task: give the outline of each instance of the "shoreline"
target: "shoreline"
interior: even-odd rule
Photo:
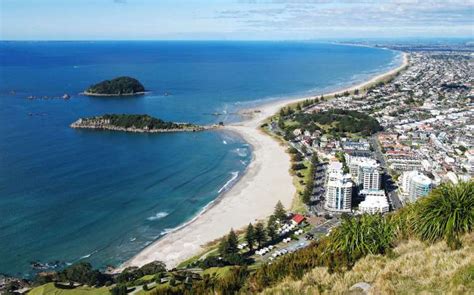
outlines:
[[[289,172],[291,164],[290,157],[286,151],[286,146],[267,135],[260,129],[260,125],[266,120],[278,112],[282,107],[308,99],[318,97],[319,95],[310,96],[274,101],[249,109],[241,110],[252,114],[251,117],[241,122],[229,125],[221,129],[236,133],[252,146],[252,158],[251,162],[240,178],[232,187],[203,208],[201,212],[190,220],[146,247],[133,257],[118,267],[114,272],[122,270],[130,266],[141,266],[147,263],[157,260],[163,261],[168,268],[174,268],[181,262],[205,250],[205,245],[227,234],[231,228],[239,229],[251,222],[264,219],[271,214],[276,203],[280,200],[287,209],[291,206],[296,193],[296,189],[293,184],[293,177]],[[389,78],[408,66],[408,54],[402,52],[402,63],[397,67],[373,77],[366,81],[329,93],[321,94],[326,98],[342,93],[358,89],[363,91],[375,84]]]

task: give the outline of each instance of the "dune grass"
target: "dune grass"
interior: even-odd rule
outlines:
[[[370,294],[468,294],[474,291],[474,232],[462,237],[463,247],[457,250],[452,250],[445,241],[429,245],[417,240],[409,240],[398,245],[390,255],[369,255],[357,262],[350,272],[329,274],[327,268],[319,267],[314,269],[300,280],[296,281],[289,279],[272,288],[265,290],[262,294],[337,294],[348,293],[351,286],[359,282],[365,282],[371,285]]]

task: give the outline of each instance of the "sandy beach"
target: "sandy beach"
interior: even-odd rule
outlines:
[[[203,251],[204,245],[227,234],[231,228],[238,229],[244,227],[250,222],[266,218],[272,213],[275,205],[279,199],[288,209],[296,192],[290,172],[290,158],[286,151],[286,147],[258,129],[262,121],[279,111],[281,107],[288,104],[314,97],[314,96],[294,99],[272,102],[258,107],[258,112],[253,112],[253,117],[243,122],[226,127],[225,129],[231,132],[235,132],[242,136],[253,148],[253,158],[245,173],[235,185],[221,196],[209,209],[179,229],[168,234],[150,245],[120,267],[119,270],[129,266],[141,266],[149,262],[157,260],[165,262],[168,268],[173,268],[181,262]],[[398,67],[364,82],[332,93],[324,94],[325,97],[344,92],[367,87],[403,69],[408,63],[407,55],[403,53],[403,63]]]

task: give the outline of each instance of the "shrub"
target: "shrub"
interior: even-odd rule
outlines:
[[[350,263],[353,263],[360,258],[370,254],[384,254],[392,247],[395,235],[394,226],[389,220],[380,215],[373,215],[365,214],[357,217],[344,217],[342,223],[330,234],[330,249],[334,252],[341,252],[347,255]]]
[[[464,233],[472,231],[474,220],[474,181],[462,182],[456,185],[448,184],[443,184],[431,192],[430,195],[424,198],[419,201],[419,206],[416,211],[416,216],[413,227],[415,233],[423,240],[433,242],[441,239],[445,239],[449,246],[453,249],[459,248],[461,245],[460,236]]]
[[[304,164],[300,163],[294,163],[296,164],[292,164],[292,170],[296,171],[304,169],[306,169],[306,166]]]
[[[75,282],[82,284],[85,284],[91,286],[100,286],[104,284],[108,279],[109,281],[109,276],[103,274],[99,271],[93,269],[90,263],[84,262],[79,262],[68,267],[59,273],[59,278],[66,281]]]
[[[144,265],[140,268],[142,275],[148,275],[155,274],[157,273],[166,271],[166,266],[163,262],[159,261],[154,261]]]

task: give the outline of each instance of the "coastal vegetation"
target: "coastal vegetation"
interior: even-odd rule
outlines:
[[[91,96],[124,96],[144,94],[145,90],[144,86],[136,79],[126,76],[118,77],[111,80],[106,80],[91,86],[86,90],[85,90],[84,94]]]
[[[284,238],[277,233],[277,224],[288,219],[286,211],[280,201],[276,205],[273,213],[265,222],[259,221],[254,224],[250,223],[245,230],[238,235],[232,228],[228,235],[220,239],[218,244],[213,246],[215,248],[208,251],[204,254],[202,259],[194,259],[185,264],[180,265],[183,267],[190,268],[198,267],[204,269],[233,265],[252,265],[256,262],[251,257],[257,249],[276,242]],[[248,243],[245,247],[238,248],[238,243]]]
[[[144,115],[136,114],[105,114],[105,115],[87,118],[82,118],[71,124],[71,128],[105,129],[110,130],[136,132],[160,132],[183,131],[197,131],[205,129],[204,127],[187,123],[179,123],[169,122],[143,114]]]
[[[142,129],[174,129],[183,127],[183,125],[178,124],[171,122],[167,122],[160,119],[155,118],[148,115],[140,115],[118,114],[107,114],[101,117],[109,121],[111,125],[121,127],[128,128],[132,127]]]
[[[474,290],[474,233],[462,236],[464,247],[453,252],[444,241],[431,244],[414,239],[407,240],[402,242],[392,249],[390,255],[369,255],[357,261],[351,270],[341,273],[337,272],[329,273],[326,267],[315,267],[299,279],[287,277],[274,286],[264,289],[262,294],[353,294],[348,290],[352,289],[354,294],[361,294],[353,286],[359,283],[366,283],[370,288],[370,294],[468,294]]]
[[[203,259],[217,262],[225,259],[225,265],[202,265],[197,261],[180,270],[166,270],[159,262],[139,268],[130,268],[117,275],[98,280],[93,270],[87,265],[72,266],[57,276],[52,282],[81,283],[89,282],[99,287],[103,284],[113,290],[113,294],[141,287],[141,294],[242,294],[262,292],[266,294],[283,294],[301,292],[308,294],[335,293],[347,292],[352,285],[361,282],[369,283],[374,293],[391,293],[403,290],[409,293],[430,292],[437,290],[454,291],[461,294],[473,289],[474,263],[474,237],[472,231],[474,220],[474,181],[456,184],[444,184],[432,191],[428,196],[389,215],[377,215],[344,216],[340,225],[327,236],[315,241],[307,247],[279,258],[271,263],[256,263],[248,258],[260,241],[261,246],[272,239],[271,229],[272,223],[287,217],[284,209],[279,203],[266,223],[250,224],[244,233],[239,235],[232,230],[219,244],[218,251],[212,256]],[[247,240],[249,246],[247,250],[239,249],[238,244]],[[38,288],[52,287],[47,284]],[[257,234],[259,228],[264,234]]]

